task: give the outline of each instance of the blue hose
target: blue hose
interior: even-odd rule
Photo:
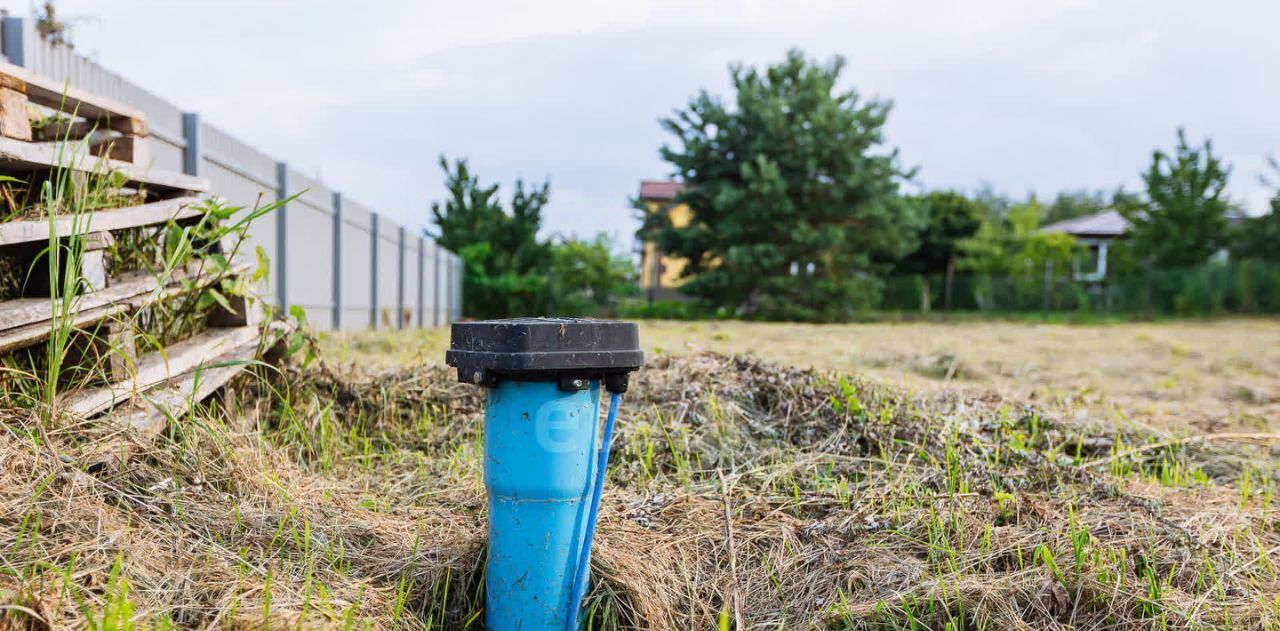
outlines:
[[[611,393],[610,405],[599,450],[598,464],[586,527],[585,538],[583,542],[568,605],[572,610],[567,617],[567,631],[578,631],[578,616],[589,569],[590,556],[608,461],[612,435],[621,398],[620,393]]]

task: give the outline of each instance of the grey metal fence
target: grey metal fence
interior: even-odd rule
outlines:
[[[6,16],[0,24],[0,51],[8,61],[78,88],[132,105],[147,114],[151,143],[151,168],[182,172],[208,178],[217,197],[250,208],[262,199],[282,199],[301,192],[300,196],[273,215],[257,221],[250,227],[248,247],[242,249],[251,260],[260,246],[271,262],[268,286],[263,288],[264,300],[280,308],[303,307],[314,326],[323,329],[398,328],[443,326],[462,317],[462,265],[458,256],[336,191],[205,122],[200,115],[180,108],[67,48],[50,45],[34,34],[28,19]]]

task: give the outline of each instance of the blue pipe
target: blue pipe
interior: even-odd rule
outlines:
[[[588,581],[591,548],[593,543],[604,480],[607,474],[607,468],[612,436],[621,397],[621,393],[611,393],[610,405],[599,451],[594,488],[591,499],[584,542],[582,546],[569,602],[573,610],[568,616],[566,631],[576,631],[578,627],[577,619],[584,590]]]
[[[587,501],[592,491],[601,487],[604,478],[595,465],[601,384],[593,379],[585,390],[562,391],[555,381],[502,380],[488,390],[484,431],[485,452],[484,479],[488,494],[489,516],[488,559],[486,569],[486,623],[491,630],[562,631],[575,619],[581,597],[575,595],[575,584],[583,574],[591,530]]]

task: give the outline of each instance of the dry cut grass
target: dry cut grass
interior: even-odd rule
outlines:
[[[651,356],[707,351],[751,355],[788,365],[869,376],[906,389],[929,393],[952,392],[1032,404],[1065,418],[1100,419],[1122,425],[1198,433],[1280,431],[1280,320],[1243,319],[1092,325],[1039,324],[1005,321],[973,321],[815,325],[779,323],[650,321],[641,323],[641,339]],[[344,334],[325,340],[332,355],[378,366],[441,361],[448,344],[447,331]]]
[[[1277,475],[1273,448],[1232,442],[1193,442],[1155,430],[1065,419],[989,392],[979,397],[947,390],[919,391],[741,356],[699,353],[651,359],[624,400],[604,505],[588,605],[594,629],[1121,629],[1280,628],[1280,524],[1272,501]],[[483,628],[483,502],[480,415],[482,394],[434,363],[375,369],[365,366],[297,366],[244,383],[219,401],[171,424],[168,435],[124,463],[100,455],[129,441],[102,421],[77,424],[11,411],[0,435],[0,620],[9,627]]]

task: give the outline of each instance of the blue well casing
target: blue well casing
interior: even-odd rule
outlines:
[[[486,626],[493,631],[563,631],[580,603],[569,603],[578,562],[587,529],[587,514],[595,478],[601,384],[593,379],[585,390],[571,391],[561,390],[555,381],[502,380],[488,390],[484,426],[484,481],[488,493],[489,535],[486,574]]]

